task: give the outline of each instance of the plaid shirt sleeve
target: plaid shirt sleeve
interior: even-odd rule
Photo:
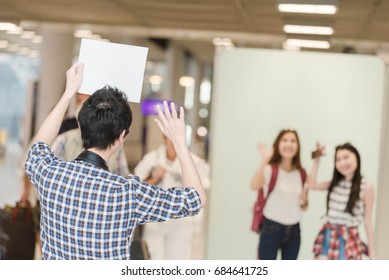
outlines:
[[[133,177],[135,184],[135,191],[136,195],[135,202],[135,213],[138,223],[142,224],[150,222],[157,222],[189,216],[193,216],[199,214],[201,206],[201,203],[199,195],[195,189],[190,187],[179,188],[177,187],[166,189],[156,186],[151,185],[140,180],[139,177]]]
[[[39,186],[42,180],[45,173],[46,168],[55,160],[55,157],[52,148],[43,142],[39,142],[32,145],[28,154],[27,159],[25,163],[25,170],[30,180],[35,186]]]

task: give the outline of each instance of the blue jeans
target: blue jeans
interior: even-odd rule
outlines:
[[[277,256],[278,250],[281,249],[281,256],[282,260],[296,260],[298,255],[301,241],[300,234],[300,227],[299,223],[292,225],[284,225],[273,221],[266,218],[265,217],[261,228],[260,241],[258,251],[258,255],[259,259],[264,260],[276,260]]]

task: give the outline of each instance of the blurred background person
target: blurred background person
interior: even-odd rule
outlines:
[[[170,220],[160,223],[149,223],[143,226],[142,237],[146,242],[150,253],[150,258],[154,260],[188,260],[192,259],[193,245],[192,245],[195,232],[197,227],[201,226],[203,211],[196,217],[189,217],[177,220]],[[151,184],[160,186],[166,189],[182,185],[182,181],[180,165],[172,142],[165,136],[163,138],[164,143],[160,145],[157,149],[153,150],[146,154],[136,166],[133,172],[141,179]],[[207,189],[210,187],[210,168],[208,163],[203,159],[192,153],[192,157],[198,169],[204,188]]]

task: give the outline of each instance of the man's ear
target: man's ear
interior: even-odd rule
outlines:
[[[123,130],[119,137],[120,142],[123,143],[124,141],[124,139],[126,135],[126,130]]]

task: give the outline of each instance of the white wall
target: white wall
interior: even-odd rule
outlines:
[[[252,205],[257,195],[249,189],[250,181],[261,159],[256,146],[262,140],[270,147],[281,128],[292,128],[298,131],[302,146],[302,161],[305,168],[309,171],[311,167],[310,151],[314,149],[316,141],[329,145],[332,150],[322,161],[318,176],[318,180],[327,180],[331,178],[333,170],[333,150],[336,145],[349,141],[357,147],[362,157],[362,172],[376,187],[378,178],[384,78],[384,64],[377,58],[369,56],[316,53],[294,53],[275,50],[235,49],[221,54],[215,61],[215,72],[212,108],[210,155],[212,170],[212,187],[209,204],[209,229],[207,237],[207,259],[255,259],[258,242],[256,234],[250,231]],[[309,210],[304,214],[302,224],[302,244],[299,259],[312,259],[311,249],[315,237],[323,222],[321,218],[325,211],[325,192],[310,192]]]

